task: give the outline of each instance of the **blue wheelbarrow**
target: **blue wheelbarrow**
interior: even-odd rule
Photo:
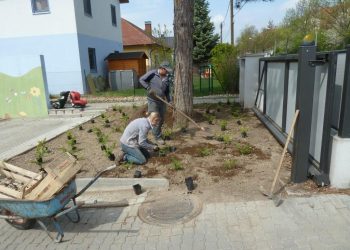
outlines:
[[[9,224],[18,229],[25,230],[33,228],[36,222],[45,230],[51,239],[58,243],[62,241],[64,233],[57,219],[64,214],[71,222],[76,223],[80,222],[80,216],[78,210],[79,206],[76,202],[76,198],[86,191],[102,174],[117,167],[113,165],[99,172],[84,188],[77,193],[76,183],[74,179],[69,182],[63,189],[52,198],[48,200],[42,201],[11,199],[0,199],[0,218],[5,219]],[[45,225],[41,220],[48,217],[52,222],[57,232],[57,236],[52,236]],[[72,200],[72,205],[68,206],[66,205]]]

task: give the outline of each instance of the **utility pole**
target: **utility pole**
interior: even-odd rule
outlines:
[[[231,32],[231,44],[234,45],[234,5],[233,0],[230,0],[230,16]]]
[[[221,21],[220,26],[220,43],[222,43],[222,37],[223,39],[222,34],[223,24]]]

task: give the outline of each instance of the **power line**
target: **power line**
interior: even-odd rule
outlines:
[[[230,5],[230,0],[229,1],[227,9],[225,16],[225,17],[222,23],[223,23],[223,27],[224,26],[226,18],[227,18],[228,13]]]

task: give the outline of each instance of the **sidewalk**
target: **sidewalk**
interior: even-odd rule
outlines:
[[[279,207],[275,207],[271,200],[244,202],[233,202],[210,204],[204,204],[202,213],[192,221],[184,224],[165,226],[150,225],[142,222],[137,216],[139,204],[127,207],[113,208],[81,209],[81,223],[73,224],[63,217],[60,219],[65,233],[64,242],[58,244],[53,243],[47,235],[37,225],[35,229],[24,231],[17,230],[0,220],[0,233],[1,249],[135,249],[182,249],[186,250],[195,249],[300,249],[350,249],[350,197],[342,195],[326,195],[307,198],[291,198],[287,200]],[[145,197],[139,197],[139,202]],[[53,231],[52,225],[49,230]]]

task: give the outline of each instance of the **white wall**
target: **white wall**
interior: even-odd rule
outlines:
[[[12,38],[30,36],[65,34],[76,33],[76,26],[73,0],[49,0],[50,13],[46,14],[33,14],[30,0],[4,0],[0,2],[0,15],[1,19],[0,24],[0,38]]]
[[[118,43],[122,43],[121,23],[120,14],[120,6],[119,1],[115,0],[91,0],[92,17],[85,15],[84,11],[83,0],[79,1],[74,1],[74,6],[76,15],[77,27],[77,32],[82,35],[90,36],[102,39],[114,41]],[[116,8],[116,12],[117,26],[112,26],[111,5],[114,5]]]
[[[332,151],[330,167],[330,173],[329,177],[330,177],[331,186],[338,188],[350,188],[350,153],[349,155],[350,149],[350,139],[344,139],[337,136],[333,137]]]

